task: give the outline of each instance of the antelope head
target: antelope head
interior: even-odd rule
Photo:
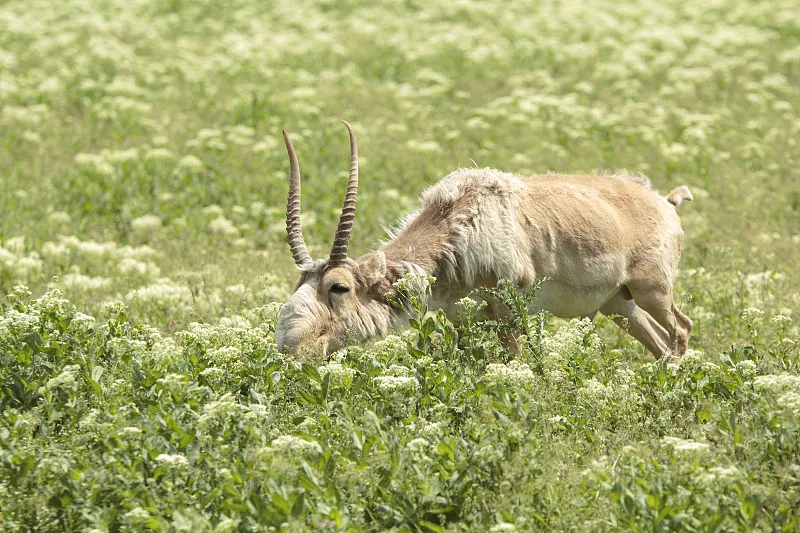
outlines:
[[[383,251],[372,252],[356,260],[347,257],[348,245],[355,215],[358,190],[358,159],[355,135],[350,125],[344,121],[350,137],[350,173],[345,199],[329,258],[313,260],[303,238],[300,216],[301,212],[300,192],[301,180],[297,156],[288,135],[283,132],[290,163],[290,180],[286,221],[288,240],[294,260],[301,274],[294,291],[279,313],[276,329],[276,340],[280,352],[310,352],[325,355],[341,347],[349,340],[361,340],[374,335],[385,334],[390,325],[392,312],[383,297],[383,288],[391,288],[386,282],[386,259]]]

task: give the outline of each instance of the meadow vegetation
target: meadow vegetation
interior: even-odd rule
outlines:
[[[378,3],[359,1],[10,0],[0,5],[0,524],[4,531],[635,531],[797,531],[800,527],[800,150],[800,9],[796,0],[683,2],[445,1]],[[327,360],[301,362],[277,353],[273,335],[277,312],[297,279],[283,224],[289,168],[279,129],[290,131],[303,170],[303,225],[312,256],[327,254],[341,206],[348,167],[347,136],[339,120],[352,122],[359,140],[361,187],[351,254],[374,248],[393,224],[414,207],[418,193],[454,168],[476,165],[523,173],[622,171],[645,173],[662,193],[686,183],[696,200],[679,208],[687,239],[675,294],[695,325],[689,353],[680,361],[657,361],[611,323],[531,317],[520,311],[524,295],[504,287],[495,293],[514,310],[508,321],[528,333],[521,356],[509,355],[497,340],[498,324],[479,322],[471,299],[460,302],[462,321],[456,326],[418,299],[410,329],[372,343],[340,350]]]

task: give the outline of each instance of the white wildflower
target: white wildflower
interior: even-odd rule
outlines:
[[[182,349],[174,339],[170,338],[165,338],[155,341],[150,350],[151,360],[166,363],[174,360],[182,355]]]
[[[110,150],[103,153],[107,160],[113,163],[120,164],[129,163],[137,160],[139,156],[138,149],[134,147],[126,150]]]
[[[170,373],[159,379],[156,381],[160,384],[166,389],[170,391],[177,391],[183,389],[183,388],[187,381],[187,377],[185,375],[174,373]]]
[[[77,378],[81,368],[77,365],[67,365],[62,370],[60,374],[48,380],[46,384],[39,389],[40,393],[60,390],[71,391],[76,390],[79,385]]]
[[[4,265],[8,267],[13,267],[17,260],[17,256],[11,252],[0,246],[0,265]]]
[[[800,391],[788,391],[778,396],[777,401],[778,405],[785,409],[786,411],[790,412],[795,416],[800,416]]]
[[[157,456],[155,460],[159,463],[171,467],[182,467],[188,465],[188,460],[184,455],[180,454],[170,454],[162,453]]]
[[[76,330],[81,331],[85,331],[90,329],[94,327],[95,322],[95,318],[89,315],[80,312],[76,312],[72,317],[70,323],[70,328]]]
[[[710,468],[708,471],[711,474],[717,479],[723,481],[730,481],[739,478],[741,475],[741,471],[734,465],[730,465],[726,467],[718,466]]]
[[[61,280],[64,287],[69,289],[91,291],[106,289],[111,286],[112,282],[111,278],[99,277],[93,277],[78,273],[71,273],[63,276]]]
[[[24,254],[26,246],[25,245],[25,240],[24,236],[18,236],[7,239],[7,240],[4,246],[6,250],[7,250],[18,256]]]
[[[218,321],[221,326],[232,328],[238,328],[242,329],[251,327],[251,322],[244,317],[238,315],[232,315],[230,316],[220,317],[219,321]]]
[[[735,368],[738,374],[744,379],[752,379],[756,375],[757,371],[757,366],[755,362],[751,360],[743,360],[736,364]]]
[[[209,228],[214,235],[223,236],[229,236],[238,235],[239,229],[235,226],[233,222],[221,215],[213,219],[209,224]]]
[[[110,241],[103,243],[92,241],[81,241],[75,237],[70,236],[68,237],[61,237],[61,241],[75,250],[83,257],[90,259],[97,260],[106,259],[115,252],[117,246],[116,243]]]
[[[419,388],[419,384],[416,378],[400,376],[380,376],[372,379],[376,386],[380,391],[387,394],[398,393],[414,394]]]
[[[202,212],[209,217],[214,217],[223,216],[224,212],[221,206],[214,204],[202,208]]]
[[[322,376],[330,373],[331,379],[342,380],[348,378],[352,378],[356,375],[356,370],[352,368],[346,367],[339,363],[335,362],[331,362],[318,368],[318,373]]]
[[[489,531],[491,533],[514,533],[518,531],[518,530],[514,524],[505,522],[500,522],[490,528]]]
[[[783,330],[791,326],[793,320],[789,317],[784,315],[776,315],[771,318],[771,322],[775,324],[778,329]]]
[[[148,286],[130,291],[126,294],[125,299],[129,301],[148,301],[157,304],[166,306],[187,305],[191,304],[193,301],[191,290],[187,287],[176,285],[170,280],[165,278],[157,280],[157,282]]]
[[[151,262],[139,261],[135,259],[126,257],[122,259],[117,263],[117,267],[120,272],[127,275],[133,274],[150,278],[160,276],[160,268]]]
[[[127,246],[127,245],[114,250],[114,256],[118,259],[133,259],[139,261],[145,261],[149,259],[152,259],[158,255],[157,251],[151,247],[146,245],[140,246]]]
[[[209,366],[199,373],[199,375],[204,377],[209,380],[217,380],[221,379],[227,375],[227,372],[221,368],[212,366]]]
[[[294,453],[321,453],[321,447],[317,442],[306,440],[302,438],[290,435],[284,435],[278,437],[271,442],[272,448],[280,451]]]
[[[31,252],[31,254],[27,256],[18,258],[13,265],[13,269],[17,277],[24,278],[36,275],[42,272],[44,264],[35,252]]]
[[[223,368],[228,372],[239,372],[243,371],[245,367],[241,352],[236,346],[226,346],[215,349],[210,349],[207,353],[208,360],[215,366]]]
[[[764,312],[757,308],[753,307],[749,307],[744,310],[741,315],[742,319],[751,324],[755,324],[759,323],[764,314]]]
[[[661,439],[661,444],[670,448],[677,453],[698,453],[708,451],[710,447],[708,443],[668,436]]]
[[[504,385],[511,388],[530,388],[535,379],[535,374],[527,364],[518,360],[513,360],[506,365],[502,364],[488,364],[483,380],[488,383],[495,385]]]
[[[178,163],[178,168],[185,171],[194,172],[199,172],[203,170],[205,166],[202,160],[193,155],[187,155],[182,157]]]
[[[758,390],[775,394],[800,390],[800,376],[788,374],[779,374],[775,375],[764,375],[756,377],[754,381],[754,385]]]
[[[149,214],[136,218],[131,221],[131,226],[134,233],[144,235],[158,231],[162,227],[162,222],[161,218],[155,215]]]
[[[101,315],[109,317],[116,317],[117,315],[126,313],[127,308],[124,302],[117,300],[106,302],[101,306]]]
[[[115,169],[103,154],[79,153],[74,158],[75,163],[80,167],[84,169],[90,170],[100,175],[110,177],[115,174]]]
[[[399,335],[387,335],[386,337],[374,343],[371,351],[378,353],[386,354],[392,356],[399,356],[407,352],[407,344]]]
[[[244,298],[247,291],[247,287],[243,284],[239,284],[235,285],[229,286],[225,288],[225,292],[230,295],[239,298]]]
[[[139,507],[137,507],[123,514],[123,520],[129,523],[135,523],[140,524],[148,521],[151,517],[150,513],[146,510]]]
[[[174,153],[168,149],[162,147],[159,147],[148,150],[144,155],[145,159],[151,161],[166,161],[174,159]]]
[[[407,443],[405,447],[408,450],[412,452],[423,453],[428,450],[431,444],[429,441],[423,438],[415,438]]]
[[[441,146],[437,142],[433,141],[418,141],[413,139],[406,142],[407,147],[415,151],[419,152],[428,153],[441,152]]]

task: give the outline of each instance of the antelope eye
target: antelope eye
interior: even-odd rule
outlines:
[[[338,283],[334,283],[336,284],[331,285],[329,289],[330,292],[338,294],[342,294],[346,293],[350,291],[350,288],[345,285]]]

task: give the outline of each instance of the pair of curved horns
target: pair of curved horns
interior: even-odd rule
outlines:
[[[290,181],[287,205],[286,225],[288,240],[293,257],[298,267],[302,267],[312,262],[312,258],[308,251],[303,237],[300,216],[301,212],[300,193],[301,180],[298,160],[292,144],[285,130],[282,130],[290,162]],[[329,266],[340,266],[346,261],[349,239],[355,216],[358,191],[358,159],[355,135],[350,124],[343,121],[348,130],[350,142],[350,172],[346,195],[329,259]]]

